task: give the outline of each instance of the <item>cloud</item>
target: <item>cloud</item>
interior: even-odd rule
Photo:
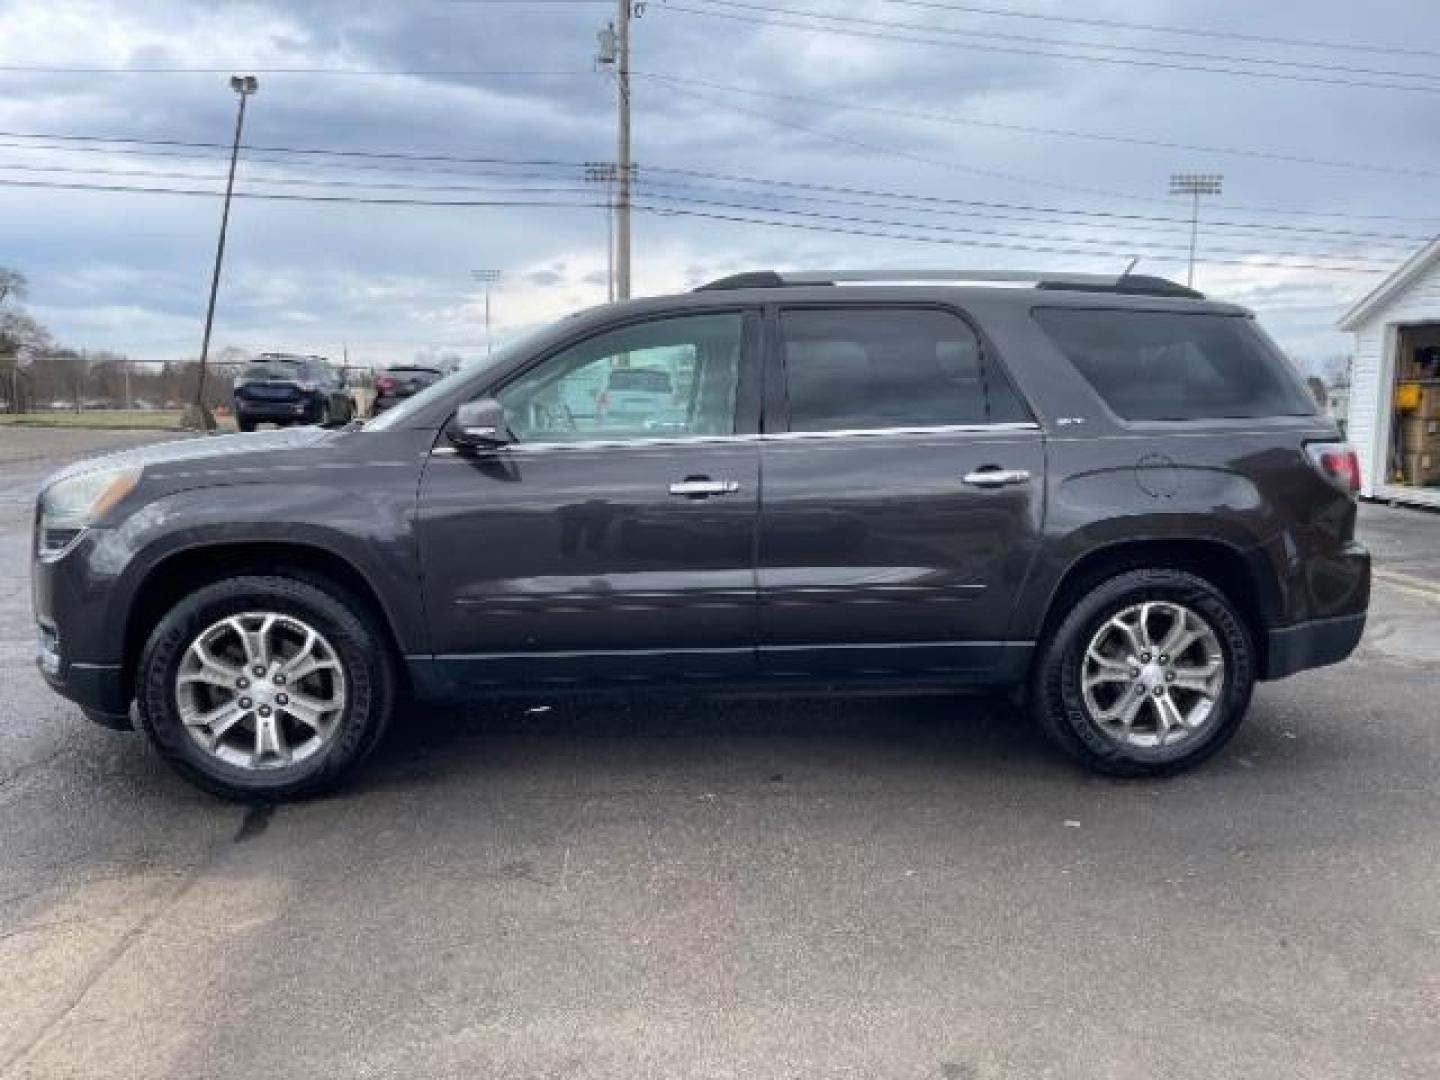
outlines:
[[[753,10],[745,20],[702,18],[652,2],[634,25],[635,70],[763,91],[770,98],[638,77],[634,89],[638,195],[635,276],[639,292],[685,289],[722,274],[765,267],[923,266],[1106,269],[1143,250],[1142,270],[1184,276],[1188,208],[1165,197],[1170,171],[1222,169],[1227,193],[1204,207],[1199,282],[1207,291],[1254,307],[1281,342],[1307,364],[1348,345],[1333,318],[1377,279],[1353,273],[1274,269],[1267,261],[1398,264],[1435,227],[1434,179],[1066,137],[1070,130],[1436,169],[1431,96],[1063,60],[787,29]],[[382,364],[429,349],[476,355],[485,348],[482,294],[469,273],[480,266],[505,271],[491,298],[496,341],[606,297],[605,192],[585,179],[584,163],[612,159],[614,84],[591,63],[603,6],[559,4],[382,4],[368,0],[202,5],[176,0],[12,0],[0,4],[0,59],[31,64],[218,67],[219,74],[131,75],[0,73],[0,130],[225,143],[234,121],[229,69],[306,68],[410,72],[376,77],[264,73],[247,121],[247,145],[418,154],[426,160],[246,152],[240,175],[241,192],[560,205],[430,206],[237,200],[215,331],[222,344],[339,353]],[[0,189],[0,260],[30,274],[34,309],[67,344],[121,349],[150,360],[196,352],[220,210],[214,198],[9,188]],[[152,148],[173,156],[81,152],[0,136],[0,179],[219,189],[224,151]],[[929,28],[1053,38],[1052,52],[1099,42],[1312,61],[1312,52],[885,5],[805,0],[815,11]],[[1350,39],[1350,6],[1338,0],[1308,4],[1303,28],[1281,4],[1246,9],[1245,33]],[[1087,16],[1176,25],[1227,25],[1169,0],[1113,1],[1087,7]],[[1426,35],[1429,16],[1414,5],[1380,3],[1365,35],[1403,43]],[[1046,136],[843,108],[845,102],[1054,129]],[[734,219],[776,217],[756,207],[788,209],[789,228]],[[812,187],[784,188],[715,178],[758,176]],[[1319,211],[1388,217],[1318,218]],[[951,202],[893,199],[891,191]]]

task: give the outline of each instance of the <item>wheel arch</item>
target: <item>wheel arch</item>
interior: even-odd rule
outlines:
[[[331,550],[302,541],[220,541],[184,548],[171,553],[149,568],[134,594],[126,616],[122,662],[125,685],[133,686],[139,655],[155,626],[180,599],[206,584],[232,577],[255,574],[293,578],[338,588],[362,609],[362,614],[375,626],[385,647],[390,650],[398,671],[404,672],[403,655],[396,626],[372,581],[353,563]]]
[[[1251,556],[1224,541],[1208,538],[1165,538],[1142,538],[1112,542],[1076,558],[1059,577],[1049,596],[1038,640],[1045,643],[1074,602],[1100,582],[1128,570],[1153,567],[1190,572],[1210,582],[1234,604],[1250,632],[1260,670],[1266,670],[1269,629],[1275,622],[1283,604],[1278,584],[1260,556]]]

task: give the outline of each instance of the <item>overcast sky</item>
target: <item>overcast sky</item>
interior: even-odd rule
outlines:
[[[1197,286],[1256,308],[1282,344],[1311,367],[1350,345],[1333,322],[1382,275],[1312,267],[1394,267],[1440,227],[1440,42],[1432,4],[1418,0],[1181,3],[1170,0],[870,0],[648,0],[634,27],[634,141],[641,182],[634,236],[636,294],[682,289],[727,272],[763,268],[983,267],[1118,270],[1142,252],[1141,270],[1184,279],[1188,204],[1166,195],[1172,171],[1223,171],[1226,191],[1203,206],[1201,247]],[[30,139],[37,134],[225,144],[235,121],[227,72],[261,70],[249,114],[238,191],[338,198],[565,203],[569,205],[443,207],[237,199],[216,324],[216,346],[319,352],[382,365],[432,350],[484,353],[483,306],[472,269],[497,268],[505,275],[493,298],[496,340],[605,297],[606,213],[582,163],[614,159],[614,83],[594,65],[597,32],[615,5],[581,0],[364,0],[250,3],[184,0],[0,0],[0,65],[131,68],[210,67],[226,73],[0,72],[0,260],[31,277],[30,309],[66,344],[165,360],[197,354],[221,204],[207,197],[15,186],[49,182],[221,191],[224,153],[204,148]],[[1001,10],[1250,35],[1219,37],[1001,15]],[[1389,49],[1303,47],[1252,38],[1301,38]],[[404,157],[280,153],[259,147],[409,155]],[[1260,69],[1280,79],[1166,67]]]

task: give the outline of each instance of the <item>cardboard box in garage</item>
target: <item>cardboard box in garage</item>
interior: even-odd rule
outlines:
[[[1415,455],[1430,452],[1440,452],[1440,419],[1428,419],[1415,415],[1403,415],[1400,420],[1402,452],[1405,455]]]
[[[1431,453],[1409,454],[1402,456],[1401,462],[1405,483],[1417,486],[1440,486],[1440,452]]]

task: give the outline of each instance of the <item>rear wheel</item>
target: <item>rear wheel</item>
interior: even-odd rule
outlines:
[[[242,432],[253,432],[256,428],[256,422],[252,420],[237,418],[237,423],[238,429]]]
[[[1254,651],[1247,625],[1225,595],[1208,581],[1183,571],[1156,568],[1129,571],[1096,584],[1078,601],[1045,642],[1036,668],[1033,699],[1040,724],[1059,746],[1094,769],[1118,775],[1149,776],[1175,773],[1197,764],[1217,752],[1236,731],[1248,708],[1255,676]]]
[[[142,653],[136,680],[141,723],[160,752],[188,781],[227,798],[268,801],[312,794],[334,784],[379,743],[394,707],[396,680],[389,651],[356,602],[326,582],[271,576],[242,576],[203,587],[176,605],[156,626]]]

